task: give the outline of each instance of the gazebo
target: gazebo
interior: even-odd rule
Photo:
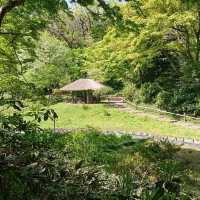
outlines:
[[[80,79],[78,80],[77,80],[61,88],[60,90],[64,92],[79,92],[84,91],[86,96],[86,103],[89,103],[89,93],[92,91],[100,90],[101,89],[105,87],[105,86],[91,79]]]

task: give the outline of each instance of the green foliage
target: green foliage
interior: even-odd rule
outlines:
[[[46,32],[42,32],[39,40],[36,44],[36,50],[35,48],[37,59],[35,62],[31,63],[28,71],[25,75],[26,79],[30,82],[36,85],[37,88],[42,89],[44,94],[51,94],[53,89],[58,88],[62,85],[67,83],[71,80],[75,80],[80,78],[84,73],[84,69],[82,68],[83,56],[81,56],[81,49],[71,49],[67,46],[65,42],[59,40],[55,37]]]
[[[25,132],[27,133],[32,132],[36,130],[38,131],[42,129],[40,129],[38,124],[34,122],[28,121],[25,120],[22,115],[18,113],[14,113],[13,115],[7,116],[1,116],[1,122],[2,128],[9,131],[18,132]]]
[[[123,89],[122,94],[123,92],[123,97],[124,95],[126,99],[133,102],[137,102],[138,100],[139,95],[138,94],[138,90],[135,86],[135,85],[131,83],[127,83]]]
[[[105,136],[93,129],[87,132],[64,135],[54,135],[50,133],[42,133],[38,123],[50,119],[54,121],[54,127],[58,115],[52,108],[48,109],[35,108],[27,113],[26,119],[22,113],[26,99],[47,102],[44,95],[51,94],[52,90],[72,80],[87,76],[100,80],[118,91],[124,88],[124,94],[128,99],[148,103],[155,103],[163,109],[181,113],[185,112],[195,115],[199,115],[199,83],[200,77],[199,70],[200,54],[199,13],[200,7],[199,3],[194,1],[168,0],[129,1],[118,5],[115,1],[111,4],[101,0],[73,1],[83,6],[90,6],[86,9],[75,10],[73,19],[65,1],[55,0],[38,1],[2,0],[0,11],[0,104],[2,108],[0,122],[2,128],[0,132],[0,198],[5,199],[108,199],[181,199],[183,168],[175,157],[178,149],[166,142],[158,143],[146,141],[139,142],[128,136],[119,137],[112,135]],[[88,126],[88,120],[97,126],[113,128],[129,128],[157,131],[164,127],[163,133],[173,130],[171,134],[177,134],[177,128],[172,126],[156,124],[154,120],[139,118],[104,108],[95,110],[95,115],[91,106],[82,106],[76,116],[75,110],[61,106],[62,112],[67,112],[61,121],[62,128],[70,123],[73,127]],[[2,12],[6,3],[13,4],[17,3],[11,10],[7,9],[3,17]],[[15,108],[14,114],[5,114],[8,106]],[[182,135],[190,133],[187,129],[180,131]],[[197,131],[193,135],[199,138]],[[89,112],[94,115],[88,117]]]
[[[88,71],[88,76],[89,76],[95,79],[100,80],[104,82],[109,84],[112,87],[119,90],[123,85],[123,80],[128,78],[129,74],[127,73],[130,67],[128,61],[124,61],[124,58],[128,57],[127,56],[127,51],[124,51],[127,44],[126,41],[126,37],[125,35],[122,42],[121,38],[116,37],[116,35],[112,29],[104,38],[104,40],[89,48],[86,52],[86,60],[85,64]],[[95,67],[94,67],[93,63],[96,62]],[[112,53],[113,49],[116,52]]]
[[[40,94],[40,91],[36,90],[33,83],[32,85],[24,76],[24,74],[28,68],[28,63],[32,62],[35,58],[35,53],[34,49],[35,45],[35,42],[38,38],[39,32],[45,28],[48,21],[51,17],[56,14],[58,10],[64,8],[64,1],[57,0],[55,1],[50,0],[46,1],[26,1],[24,4],[23,1],[18,1],[19,5],[10,10],[7,10],[0,26],[1,29],[0,34],[0,61],[1,59],[0,70],[1,73],[0,78],[0,84],[1,104],[8,104],[9,101],[17,101],[28,98],[31,99],[35,97]],[[16,1],[1,1],[2,8],[8,3],[15,4]]]
[[[42,88],[47,90],[47,91],[57,87],[62,80],[67,82],[69,79],[69,77],[67,77],[67,57],[71,50],[67,49],[67,48],[63,42],[61,42],[55,38],[50,36],[48,33],[44,32],[43,34],[42,32],[41,38],[37,45],[36,52],[37,59],[34,63],[30,64],[32,65],[31,70],[29,70],[26,76],[28,80],[36,85],[36,87]]]
[[[88,110],[89,108],[90,107],[85,104],[82,105],[83,110]]]
[[[168,110],[172,112],[181,113],[188,113],[195,116],[198,116],[200,112],[199,109],[198,97],[197,94],[198,94],[197,90],[188,86],[188,88],[182,88],[178,90],[171,92],[166,92],[164,91],[159,93],[158,97],[157,95],[156,103],[160,108]]]
[[[139,7],[135,8],[136,2],[130,2],[121,6],[120,11],[124,18],[136,23],[139,31],[124,31],[110,25],[105,35],[101,41],[95,43],[86,50],[86,57],[85,66],[89,76],[103,81],[115,89],[120,90],[124,87],[124,93],[128,99],[134,99],[141,102],[148,103],[155,103],[156,101],[160,108],[180,113],[185,112],[194,115],[198,115],[199,111],[198,105],[199,99],[198,91],[199,89],[199,75],[198,71],[199,65],[199,35],[197,34],[199,21],[198,15],[199,9],[199,4],[195,3],[189,5],[188,2],[167,0],[153,1],[149,0],[138,3]],[[161,102],[162,93],[168,93],[170,100],[162,104]]]
[[[95,97],[103,97],[108,95],[113,94],[113,89],[110,87],[105,87],[99,90],[94,91],[93,94]]]
[[[144,199],[143,196],[154,190],[157,191],[153,184],[156,179],[152,182],[149,175],[155,176],[154,169],[149,167],[156,161],[147,161],[148,155],[144,157],[138,156],[143,150],[147,151],[148,147],[146,142],[143,143],[133,139],[129,136],[123,136],[119,137],[112,135],[104,135],[92,129],[87,132],[59,135],[48,133],[13,134],[1,131],[1,136],[0,140],[1,144],[1,170],[0,175],[4,184],[1,188],[1,198],[17,199],[26,198],[33,198],[39,199],[43,198],[50,199],[97,199],[136,199]],[[166,146],[169,144],[162,143],[163,148],[162,153],[164,153],[162,160],[169,159],[168,154],[174,155],[175,151]],[[159,196],[173,195],[177,198],[178,193],[166,191],[162,191]],[[141,179],[146,172],[146,168],[150,174]],[[155,154],[152,151],[150,158]],[[152,189],[147,189],[148,184]],[[173,159],[170,159],[171,163],[173,163]],[[165,147],[168,152],[165,152]],[[120,165],[125,162],[125,165]]]
[[[9,114],[8,115],[5,111],[9,109],[2,110],[0,116],[0,124],[1,128],[5,131],[6,130],[15,133],[26,133],[41,132],[43,131],[39,124],[40,122],[49,120],[55,121],[58,117],[57,113],[52,109],[50,108],[45,108],[40,106],[42,105],[35,105],[29,108],[28,112],[21,103],[22,102],[14,102],[13,108],[16,108],[12,110],[9,110]]]
[[[140,99],[140,101],[145,103],[154,102],[155,97],[156,97],[160,90],[160,89],[157,83],[156,82],[154,83],[146,83],[141,86],[139,95],[140,95],[139,101]]]
[[[112,187],[111,180],[108,179],[106,174],[100,168],[86,167],[88,166],[82,167],[79,162],[74,163],[67,159],[69,156],[67,149],[65,150],[61,142],[61,138],[52,134],[22,135],[12,136],[7,133],[1,133],[1,146],[4,145],[1,151],[1,156],[2,160],[1,165],[1,180],[5,183],[3,187],[1,187],[1,198],[6,199],[21,199],[21,197],[25,198],[38,199],[44,198],[49,199],[63,199],[67,198],[72,199],[84,199],[95,198],[106,195],[107,191],[110,189],[106,189],[105,186]],[[6,148],[8,142],[9,142],[10,150]],[[3,152],[7,152],[9,154],[4,154]],[[107,179],[109,181],[102,181]],[[10,142],[11,138],[13,142]]]

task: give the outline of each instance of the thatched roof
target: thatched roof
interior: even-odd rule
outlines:
[[[94,90],[98,90],[105,87],[105,86],[93,80],[89,79],[81,79],[77,80],[65,86],[60,89],[62,91],[81,91]]]

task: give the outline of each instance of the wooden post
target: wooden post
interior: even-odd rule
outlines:
[[[89,91],[87,89],[86,94],[86,102],[88,105],[89,101]]]
[[[75,103],[74,96],[74,92],[73,91],[71,92],[72,96],[72,103]]]
[[[186,122],[186,113],[184,113],[184,122]]]

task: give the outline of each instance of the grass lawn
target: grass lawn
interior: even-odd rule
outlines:
[[[168,136],[172,136],[189,138],[200,139],[200,131],[194,130],[193,129],[175,125],[171,123],[167,122],[158,121],[149,117],[138,116],[136,115],[120,111],[118,109],[104,106],[99,104],[97,105],[72,105],[64,103],[59,103],[50,107],[56,111],[59,116],[59,118],[56,123],[56,128],[87,128],[88,126],[105,130],[117,130],[141,132],[145,132],[150,134]],[[49,120],[41,124],[43,128],[53,128],[53,122]]]

